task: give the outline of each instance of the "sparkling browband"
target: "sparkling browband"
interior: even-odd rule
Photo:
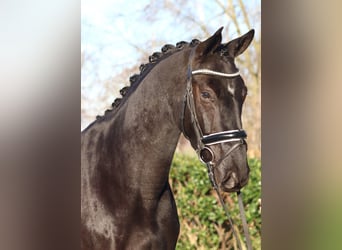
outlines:
[[[207,69],[200,69],[192,71],[192,75],[202,74],[211,75],[219,76],[224,77],[235,77],[240,75],[240,72],[238,71],[234,73],[225,73],[214,71]]]

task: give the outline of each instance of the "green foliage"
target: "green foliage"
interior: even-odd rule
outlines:
[[[197,158],[176,154],[173,160],[170,176],[170,182],[176,201],[181,227],[180,236],[177,245],[177,249],[181,250],[210,249],[234,249],[235,241],[233,237],[223,209],[208,179],[206,166],[200,162]],[[248,224],[254,249],[260,249],[261,241],[260,243],[261,220],[260,210],[261,202],[260,198],[261,190],[261,162],[257,159],[249,159],[249,165],[251,169],[249,183],[242,191]],[[225,199],[231,215],[240,233],[240,237],[243,238],[243,232],[240,219],[236,194],[225,194]]]

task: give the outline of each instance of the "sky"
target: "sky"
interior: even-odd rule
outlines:
[[[164,1],[142,0],[137,1],[135,0],[99,0],[95,1],[89,0],[82,0],[82,40],[81,49],[87,53],[92,55],[101,66],[98,72],[101,79],[105,79],[119,71],[124,67],[133,63],[138,59],[135,46],[144,46],[147,40],[159,39],[171,43],[175,43],[181,40],[190,40],[199,33],[198,30],[192,31],[186,29],[186,25],[179,25],[180,20],[177,20],[166,11],[161,11],[156,15],[146,16],[146,6],[151,2],[154,8]],[[221,10],[217,9],[217,5],[213,5],[208,1],[200,0],[202,1],[196,1],[190,6],[194,11],[195,16],[193,18],[199,20],[209,20],[208,26],[212,28],[211,33],[224,24],[219,18],[215,18],[220,14]],[[252,5],[258,4],[258,1],[245,1]]]

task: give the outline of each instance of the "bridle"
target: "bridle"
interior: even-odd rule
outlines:
[[[242,145],[246,145],[246,140],[247,135],[245,131],[241,129],[230,130],[204,135],[198,121],[195,106],[192,85],[192,75],[210,75],[229,78],[236,77],[240,75],[239,71],[232,73],[227,73],[219,72],[207,69],[202,69],[192,70],[192,63],[195,49],[192,49],[189,60],[189,63],[187,71],[187,77],[186,90],[183,102],[183,106],[181,116],[181,129],[185,137],[189,140],[189,138],[185,132],[184,121],[186,106],[190,112],[191,121],[195,133],[197,145],[196,150],[201,161],[206,164],[209,178],[213,187],[215,190],[224,209],[231,227],[233,234],[236,239],[239,249],[242,250],[240,239],[235,231],[233,221],[228,211],[228,209],[222,197],[220,188],[217,184],[214,173],[214,169],[216,166],[214,163],[215,154],[210,147],[212,145],[230,142],[235,142],[235,143],[218,162],[221,162],[232,154],[231,153]],[[248,231],[248,226],[246,220],[243,203],[242,202],[242,196],[240,191],[237,192],[238,198],[239,208],[248,250],[252,249],[250,237]]]

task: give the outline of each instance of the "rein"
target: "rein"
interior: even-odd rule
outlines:
[[[221,194],[221,190],[216,181],[214,173],[215,164],[214,163],[214,154],[209,146],[228,142],[236,142],[220,160],[219,164],[225,159],[230,156],[230,154],[242,145],[246,144],[245,140],[247,136],[246,132],[240,129],[230,130],[204,135],[198,121],[197,114],[196,114],[192,88],[192,76],[201,74],[218,76],[223,77],[235,77],[240,75],[239,71],[232,73],[224,73],[206,69],[201,69],[193,70],[191,65],[194,52],[194,48],[190,55],[189,64],[187,74],[187,85],[183,103],[183,107],[181,115],[181,127],[184,135],[188,140],[189,138],[185,133],[184,124],[184,120],[186,105],[189,108],[191,116],[191,123],[193,124],[195,133],[197,140],[197,146],[196,150],[202,162],[206,164],[210,181],[218,196],[221,204],[223,207],[231,227],[233,235],[236,239],[239,249],[242,250],[242,246],[239,238],[234,228],[234,224]],[[252,250],[251,242],[243,204],[241,192],[237,192],[240,215],[246,240],[247,250]]]

